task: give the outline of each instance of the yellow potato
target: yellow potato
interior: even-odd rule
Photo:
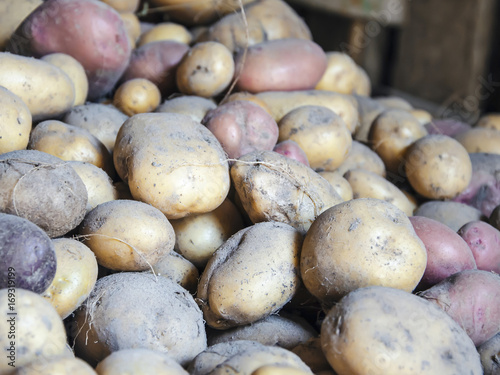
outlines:
[[[345,53],[341,52],[326,52],[328,64],[326,71],[321,79],[315,87],[318,90],[325,90],[337,92],[345,94],[352,94],[354,90],[355,85],[358,75],[357,65],[351,57]]]
[[[65,72],[72,81],[75,89],[75,98],[73,104],[73,106],[85,104],[87,98],[89,86],[88,80],[83,66],[75,59],[71,56],[63,53],[53,53],[42,57],[41,60],[57,66],[64,72]]]
[[[157,41],[164,40],[170,40],[175,41],[181,43],[190,44],[192,39],[192,35],[183,25],[175,23],[169,22],[158,24],[151,29],[141,35],[138,44],[139,47],[145,44]]]
[[[136,47],[136,43],[139,38],[141,34],[141,29],[140,22],[137,16],[134,13],[128,12],[126,13],[120,13],[120,17],[121,17],[124,23],[128,36],[132,43],[132,47],[134,48]]]
[[[11,36],[19,25],[34,9],[44,2],[41,0],[2,0],[0,3],[0,50],[2,50]]]
[[[155,263],[152,268],[154,273],[158,276],[169,278],[193,294],[195,293],[198,285],[199,273],[198,269],[189,261],[179,254],[172,251]]]
[[[155,112],[171,113],[175,113],[187,115],[197,122],[201,122],[207,113],[211,110],[216,108],[217,106],[213,100],[197,96],[190,96],[186,95],[172,98],[165,101],[157,108]]]
[[[140,2],[140,0],[100,0],[112,7],[116,10],[121,13],[134,12],[137,10]]]
[[[32,126],[32,116],[26,104],[16,95],[0,85],[0,154],[12,151],[25,149],[27,147]]]
[[[348,181],[337,171],[321,171],[317,173],[324,178],[333,186],[336,191],[344,201],[348,200],[353,199],[353,191]]]
[[[480,127],[475,127],[457,134],[453,137],[470,153],[487,153],[500,154],[500,130],[492,128]]]
[[[369,147],[362,143],[357,141],[353,141],[351,150],[345,160],[336,171],[343,176],[348,170],[360,168],[373,172],[383,177],[387,176],[386,175],[385,165],[381,158],[373,151]]]
[[[125,82],[119,86],[114,95],[113,102],[114,106],[129,116],[132,116],[139,113],[144,113],[151,112],[158,107],[161,101],[161,93],[157,86],[152,82],[143,78],[136,78]]]
[[[489,113],[487,114],[482,116],[478,121],[475,126],[481,128],[488,128],[498,130],[500,130],[500,113]]]

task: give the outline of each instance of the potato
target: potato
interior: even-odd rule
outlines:
[[[428,300],[438,306],[457,322],[469,336],[477,347],[487,341],[500,331],[500,306],[497,301],[500,296],[500,276],[494,273],[480,270],[465,270],[454,274],[420,294],[420,296]]]
[[[307,25],[291,7],[286,2],[279,0],[262,0],[253,2],[245,7],[246,23],[244,20],[241,12],[233,13],[227,15],[212,25],[202,39],[207,40],[216,41],[223,44],[233,53],[252,45],[270,40],[289,38],[312,39],[311,33]]]
[[[36,225],[26,219],[13,215],[0,213],[0,288],[22,288],[37,293],[43,292],[51,283],[56,273],[57,262],[54,246],[46,233]]]
[[[237,83],[236,88],[241,91],[256,93],[266,91],[280,91],[309,90],[314,88],[321,78],[327,67],[327,61],[325,53],[319,45],[307,39],[288,38],[267,41],[253,45],[244,50],[239,51],[235,57]]]
[[[302,247],[300,269],[304,284],[309,291],[326,305],[331,305],[350,292],[358,288],[375,285],[397,288],[410,292],[416,287],[424,273],[427,261],[425,246],[416,234],[407,216],[395,206],[382,200],[370,198],[360,198],[335,205],[327,210],[316,219],[307,233]]]
[[[307,341],[312,338],[317,336],[317,332],[304,320],[300,320],[296,318],[277,315],[271,315],[263,319],[255,322],[249,325],[241,326],[222,331],[220,330],[208,330],[208,345],[210,346],[225,342],[231,342],[239,340],[249,340],[259,342],[264,345],[273,346],[278,346],[290,350],[298,345]]]
[[[7,50],[17,54],[38,57],[57,52],[68,54],[80,62],[87,74],[89,86],[88,98],[94,101],[109,92],[115,85],[127,66],[131,51],[131,47],[126,29],[122,20],[115,10],[102,2],[93,0],[53,0],[44,3],[38,7],[21,23],[7,45]],[[64,91],[58,86],[57,93]],[[44,88],[49,86],[44,82]],[[73,16],[77,13],[78,17]]]
[[[417,119],[404,110],[393,109],[382,112],[374,121],[371,127],[368,137],[370,146],[380,157],[383,160],[387,170],[396,173],[401,171],[401,165],[404,160],[404,156],[407,148],[414,142],[428,134],[425,128],[419,123]]]
[[[190,44],[192,40],[192,36],[190,33],[183,25],[171,22],[166,22],[158,24],[151,29],[141,35],[138,42],[138,46],[157,41],[164,40],[172,40],[181,43]]]
[[[290,350],[295,354],[299,356],[310,368],[316,375],[320,374],[324,371],[333,371],[324,354],[321,345],[321,337],[317,336],[308,340],[307,342],[300,344]]]
[[[120,16],[123,22],[128,35],[133,51],[136,47],[136,43],[139,38],[141,34],[141,29],[140,22],[138,18],[135,14],[130,12],[120,13]]]
[[[346,172],[352,169],[363,169],[377,174],[383,177],[386,176],[385,164],[379,156],[367,146],[360,142],[354,140],[350,151],[343,163],[335,170],[343,176]]]
[[[141,271],[149,269],[164,256],[173,249],[175,242],[175,233],[170,223],[158,209],[142,202],[126,200],[115,200],[100,204],[86,215],[80,227],[79,232],[83,237],[83,241],[95,254],[99,264],[111,270],[126,271]]]
[[[105,358],[97,365],[96,369],[97,375],[118,375],[129,374],[132,370],[134,375],[148,375],[152,374],[161,375],[188,375],[188,372],[183,369],[175,360],[168,355],[154,350],[139,348],[133,348],[115,351]]]
[[[229,238],[213,255],[202,274],[198,285],[197,301],[203,312],[206,323],[211,327],[219,329],[226,329],[251,323],[277,312],[289,301],[297,289],[300,282],[299,271],[299,253],[302,242],[302,236],[297,230],[286,224],[273,222],[255,224],[241,230]]]
[[[100,0],[109,5],[119,12],[121,13],[130,12],[136,12],[139,6],[140,0]]]
[[[484,371],[484,375],[493,375],[497,374],[500,369],[499,357],[500,349],[500,333],[498,333],[487,341],[480,345],[477,349],[480,355],[482,365]]]
[[[486,219],[478,209],[469,206],[458,202],[430,200],[424,203],[417,208],[414,213],[415,216],[423,216],[435,220],[444,224],[450,228],[455,232],[468,222]]]
[[[427,198],[434,199],[440,199],[453,198],[467,188],[472,176],[472,166],[470,158],[466,150],[455,139],[442,135],[429,135],[420,139],[412,144],[407,151],[405,157],[406,161],[404,166],[407,177],[411,185],[418,193]]]
[[[498,113],[487,113],[481,117],[475,125],[475,127],[482,128],[487,128],[491,129],[500,130],[500,114]]]
[[[21,367],[37,360],[44,360],[63,355],[66,350],[66,334],[62,320],[49,302],[36,293],[17,287],[12,292],[12,288],[0,289],[0,303],[3,318],[0,322],[0,330],[5,333],[0,337],[0,346],[5,356],[0,363],[0,373],[7,375],[13,374],[17,367]]]
[[[22,99],[4,87],[0,86],[0,116],[2,120],[0,123],[0,154],[12,151],[25,149],[27,147],[32,126],[32,117],[30,111]]]
[[[434,120],[424,125],[429,134],[440,134],[449,136],[453,137],[455,135],[472,128],[469,124],[453,119],[432,119]]]
[[[88,197],[84,183],[73,169],[57,157],[36,150],[21,150],[0,154],[0,212],[12,214],[28,219],[47,232],[50,238],[62,236],[76,227],[82,220],[85,214]]]
[[[120,85],[116,91],[113,98],[113,103],[116,107],[127,115],[132,116],[139,113],[151,112],[158,107],[161,101],[161,93],[157,86],[152,82],[143,78],[135,78],[127,81]]]
[[[195,265],[179,254],[173,251],[171,251],[154,264],[152,268],[155,275],[169,278],[187,290],[192,294],[195,294],[197,289],[199,276],[199,272]]]
[[[421,239],[425,246],[427,254],[427,265],[423,276],[419,284],[417,289],[422,290],[430,287],[440,282],[455,273],[468,269],[475,269],[477,268],[475,259],[471,250],[465,241],[454,231],[444,224],[432,219],[422,216],[413,216],[409,218],[417,235]]]
[[[291,140],[286,140],[276,144],[272,151],[276,152],[289,158],[297,161],[309,167],[310,165],[307,156],[302,148],[295,141]]]
[[[256,95],[259,99],[263,100],[271,111],[273,118],[279,123],[284,116],[291,111],[299,107],[307,105],[323,106],[333,111],[343,119],[348,129],[352,132],[358,127],[359,115],[357,109],[357,103],[353,97],[328,91],[314,90],[304,90],[302,91],[274,91],[259,93]]]
[[[321,106],[302,106],[291,111],[282,118],[279,122],[279,136],[278,141],[293,140],[304,150],[310,165],[312,169],[327,170],[334,170],[340,166],[346,158],[352,146],[352,140],[351,133],[342,118],[328,108]]]
[[[337,171],[322,171],[317,173],[327,180],[334,188],[344,201],[349,201],[347,200],[353,199],[353,190],[351,186],[347,180]]]
[[[307,231],[312,223],[323,211],[336,204],[341,203],[342,199],[328,182],[311,169],[300,163],[272,151],[262,151],[248,154],[240,158],[231,168],[231,175],[236,191],[244,209],[253,223],[265,221],[274,221],[286,223],[303,233]]]
[[[12,54],[5,52],[0,52],[0,64],[2,68],[0,71],[0,85],[19,97],[27,106],[32,116],[34,121],[38,121],[58,116],[69,110],[72,106],[75,100],[75,89],[73,83],[66,73],[54,65],[40,60]]]
[[[365,96],[368,97],[370,96],[372,91],[372,87],[370,78],[365,69],[364,70],[361,66],[357,66],[357,78],[354,85],[353,94],[357,94],[361,96]]]
[[[235,64],[230,51],[222,44],[215,42],[202,42],[197,44],[191,48],[181,61],[176,72],[176,80],[177,86],[182,93],[189,95],[195,95],[209,98],[217,95],[223,92],[230,84],[234,74],[235,68]]]
[[[219,141],[229,158],[234,159],[251,152],[263,150],[272,151],[278,140],[278,125],[271,116],[266,111],[256,104],[249,101],[244,100],[242,101],[233,101],[222,104],[207,113],[202,122],[215,136]]]
[[[409,111],[413,109],[413,106],[406,100],[400,97],[396,96],[386,96],[382,97],[377,97],[373,99],[382,105],[387,109],[399,109]]]
[[[186,44],[168,40],[147,43],[146,44],[133,50],[128,66],[123,75],[120,81],[121,82],[137,78],[142,78],[147,79],[154,83],[160,90],[161,94],[166,97],[178,91],[176,87],[176,70],[180,62],[189,49]]]
[[[404,291],[380,286],[373,286],[355,290],[345,297],[329,311],[321,327],[321,340],[323,349],[330,364],[339,375],[349,374],[356,375],[368,374],[375,375],[400,374],[444,374],[451,375],[460,374],[481,375],[482,371],[479,357],[474,345],[457,323],[441,310],[427,301]]]
[[[256,104],[263,108],[264,110],[270,114],[271,114],[271,110],[268,107],[264,101],[259,98],[254,94],[249,93],[249,92],[240,91],[238,92],[234,92],[232,93],[228,96],[224,98],[224,99],[220,104],[238,100],[247,100]]]
[[[28,148],[32,150],[38,150],[55,156],[66,161],[75,161],[88,162],[102,169],[111,176],[115,175],[111,155],[104,144],[84,128],[70,125],[57,120],[47,120],[38,124],[31,133]]]
[[[178,219],[189,215],[210,212],[219,206],[227,196],[230,183],[228,162],[220,143],[208,129],[185,115],[169,113],[150,113],[135,115],[124,123],[118,134],[113,155],[116,169],[120,177],[128,183],[133,198],[147,203],[159,209],[170,219]],[[149,136],[155,133],[155,137]]]
[[[314,87],[319,90],[325,90],[337,92],[345,94],[360,94],[369,95],[370,89],[359,90],[358,85],[358,81],[362,79],[360,69],[349,55],[344,52],[326,52],[327,60],[327,67],[318,84]]]
[[[38,375],[42,374],[61,375],[98,375],[91,366],[81,359],[61,356],[48,359],[44,358],[27,364],[17,369],[13,374],[16,375]]]
[[[454,138],[470,153],[487,153],[500,154],[499,148],[500,144],[500,130],[476,127],[469,130],[463,131],[455,135]]]
[[[197,96],[180,96],[169,99],[165,101],[157,108],[155,112],[174,113],[182,114],[190,116],[194,121],[201,122],[207,113],[211,110],[217,108],[217,106],[213,100]]]
[[[359,117],[359,125],[356,130],[353,134],[354,139],[359,142],[368,143],[368,138],[370,130],[374,120],[383,112],[387,109],[377,101],[371,98],[358,95],[353,95],[358,105]]]
[[[98,266],[94,253],[87,246],[76,240],[68,238],[61,238],[53,240],[57,262],[57,270],[54,278],[50,285],[43,291],[42,296],[50,302],[58,312],[62,319],[66,318],[78,308],[86,299],[94,287],[97,280]]]
[[[41,60],[57,66],[70,78],[73,83],[75,91],[75,98],[72,106],[82,105],[86,102],[89,86],[88,80],[83,67],[78,61],[71,56],[63,53],[52,53],[42,57]]]
[[[311,373],[303,369],[298,369],[288,365],[276,364],[277,365],[265,365],[258,368],[251,374],[254,375],[306,375]]]
[[[86,210],[87,213],[93,209],[98,205],[102,203],[118,199],[118,194],[109,175],[103,170],[89,163],[78,161],[70,161],[68,163],[77,173],[85,185],[88,198]]]
[[[37,7],[42,4],[43,0],[5,0],[0,3],[0,50],[3,50],[9,39],[23,19],[27,16]]]
[[[222,204],[211,212],[190,216],[176,220],[170,220],[174,229],[176,241],[175,248],[181,255],[194,264],[198,268],[203,269],[213,254],[227,239],[238,231],[244,228],[244,224],[241,215],[236,207],[227,197]]]
[[[79,127],[87,130],[105,145],[109,152],[113,151],[114,145],[118,131],[121,126],[129,117],[112,105],[101,104],[97,103],[87,103],[87,104],[73,107],[63,118],[63,122],[67,123],[67,124]]]
[[[399,188],[386,179],[373,172],[361,169],[351,169],[344,174],[344,178],[348,181],[352,189],[354,199],[363,198],[374,198],[386,201],[396,206],[408,216],[412,216],[413,214],[414,206]]]
[[[500,274],[500,231],[488,223],[480,221],[473,221],[466,224],[462,227],[457,232],[466,243],[472,252],[478,270],[491,271]]]
[[[146,273],[126,272],[113,274],[99,279],[91,295],[77,312],[74,330],[75,336],[75,349],[78,356],[91,364],[95,364],[113,352],[124,349],[143,348],[165,353],[181,365],[186,365],[198,354],[206,348],[206,337],[202,314],[191,295],[183,288],[167,278],[159,277]]]
[[[421,109],[413,109],[408,112],[417,119],[421,125],[425,125],[431,123],[433,119],[433,117],[431,113],[425,110]]]

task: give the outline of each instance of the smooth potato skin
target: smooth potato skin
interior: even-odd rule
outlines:
[[[442,309],[458,323],[469,336],[476,346],[480,345],[491,338],[500,331],[500,304],[498,303],[500,296],[500,276],[494,273],[480,270],[466,270],[453,274],[441,282],[421,293],[420,296],[430,301],[438,306]]]
[[[336,170],[339,174],[343,175],[351,169],[363,169],[377,174],[383,177],[386,177],[386,171],[385,164],[379,156],[367,146],[359,141],[353,140],[351,150],[344,161]]]
[[[427,289],[455,273],[468,269],[476,269],[476,263],[472,252],[466,242],[454,231],[444,224],[432,219],[421,216],[413,216],[409,218],[417,234],[424,244],[427,252],[427,265],[423,276],[418,286],[419,290]]]
[[[500,154],[500,131],[496,129],[488,128],[475,127],[457,134],[453,137],[459,142],[460,142],[469,153],[485,153]]]
[[[497,375],[500,371],[500,363],[499,359],[500,351],[500,333],[497,334],[477,348],[481,358],[481,362],[484,370],[484,375]]]
[[[458,235],[460,235],[469,247],[472,252],[476,263],[479,270],[490,271],[500,274],[500,231],[488,223],[480,221],[473,221],[466,224],[457,231]]]
[[[0,132],[1,136],[0,141],[0,153],[3,153],[27,148],[29,137],[32,127],[32,116],[28,108],[22,99],[4,87],[0,86],[0,115],[2,120],[0,124]]]
[[[469,222],[486,219],[478,209],[458,202],[435,200],[430,200],[418,206],[414,213],[415,216],[424,216],[435,220],[446,225],[456,232],[464,225]]]
[[[307,166],[310,166],[309,162],[306,155],[304,151],[295,141],[291,140],[287,140],[277,143],[273,149],[273,151],[283,155],[287,157],[297,161]]]
[[[320,46],[310,40],[288,38],[269,41],[250,46],[246,52],[242,51],[235,56],[237,83],[236,87],[241,91],[256,93],[266,91],[282,91],[305,90],[313,89],[321,78],[327,67],[326,55]]]
[[[38,375],[42,374],[61,375],[98,375],[91,366],[79,358],[64,356],[57,357],[48,359],[44,358],[30,363],[17,369],[14,375]]]

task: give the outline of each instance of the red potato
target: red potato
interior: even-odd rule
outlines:
[[[266,91],[282,91],[305,90],[313,89],[320,80],[327,67],[327,60],[326,55],[319,45],[309,40],[289,38],[259,43],[248,48],[247,53],[241,51],[235,56],[236,68],[236,76],[238,80],[236,87],[240,90],[255,93]]]
[[[289,158],[297,161],[307,166],[310,166],[306,155],[304,151],[295,141],[291,140],[286,140],[277,144],[273,149],[273,151],[285,156]]]
[[[427,251],[427,265],[423,276],[417,288],[420,290],[426,289],[440,282],[455,273],[468,269],[476,269],[476,263],[470,248],[464,240],[454,231],[447,226],[435,220],[421,216],[413,216],[409,218],[414,228],[417,235],[423,242]]]
[[[164,40],[146,44],[138,48],[133,51],[128,66],[119,82],[123,82],[137,78],[144,78],[149,80],[157,85],[164,97],[169,95],[176,91],[176,69],[184,55],[188,52],[189,48],[186,44],[168,40]]]
[[[459,229],[458,233],[465,241],[471,250],[478,268],[479,270],[490,271],[500,274],[500,231],[489,224],[481,221],[474,221],[466,224]]]
[[[9,41],[7,49],[17,54],[39,57],[52,53],[59,52],[67,54],[79,61],[85,69],[89,82],[89,99],[94,100],[106,94],[112,89],[126,69],[131,52],[131,47],[124,23],[117,11],[105,3],[95,0],[48,0],[33,11],[18,28]]]
[[[215,109],[208,112],[202,122],[218,139],[229,158],[234,159],[254,151],[272,151],[278,139],[278,125],[270,115],[262,108],[256,104],[245,100],[239,101],[237,100],[221,105]]]
[[[465,330],[476,346],[478,346],[487,341],[500,331],[500,275],[489,272],[480,270],[465,270],[450,276],[441,282],[421,293],[420,296],[434,303],[440,307],[449,315]]]

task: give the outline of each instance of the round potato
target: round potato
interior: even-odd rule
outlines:
[[[330,364],[338,374],[363,375],[379,375],[396,374],[400,375],[427,374],[441,374],[452,375],[459,374],[482,375],[482,369],[478,354],[473,343],[462,329],[443,311],[424,299],[405,291],[379,286],[356,289],[345,297],[329,311],[321,326],[321,337],[322,347]]]
[[[279,124],[279,135],[278,142],[289,140],[295,141],[304,151],[310,164],[311,168],[323,170],[334,170],[340,166],[346,158],[352,146],[352,140],[351,133],[342,118],[326,107],[318,106],[302,106],[291,111],[280,120]]]
[[[213,211],[203,214],[193,215],[180,219],[170,221],[173,227],[175,232],[176,241],[175,248],[180,254],[199,268],[203,269],[213,254],[227,239],[238,231],[244,228],[243,218],[236,207],[229,199],[225,199],[223,203]]]
[[[5,288],[0,290],[0,305],[3,318],[0,322],[0,330],[5,333],[0,336],[0,346],[4,354],[4,358],[0,363],[0,373],[8,375],[13,374],[16,368],[37,360],[44,360],[63,355],[66,351],[66,333],[62,320],[52,305],[38,294],[21,288],[14,288],[15,290]],[[17,315],[12,315],[13,311]]]
[[[17,369],[13,375],[38,375],[42,374],[61,375],[98,375],[91,366],[81,359],[73,357],[60,356],[48,359],[44,358],[30,363]]]
[[[230,95],[226,98],[225,99],[224,103],[239,100],[247,100],[252,102],[260,106],[270,114],[271,114],[271,111],[264,101],[255,95],[247,92],[243,92],[239,91],[241,92],[235,92]]]
[[[300,282],[298,266],[299,262],[299,253],[302,242],[302,235],[292,227],[286,224],[273,222],[266,222],[253,225],[242,230],[230,237],[214,254],[208,263],[200,279],[197,296],[197,301],[204,314],[204,318],[209,326],[219,329],[224,329],[252,323],[276,312],[288,302],[296,291]]]
[[[192,96],[186,95],[172,98],[165,101],[157,108],[155,112],[174,113],[182,114],[190,116],[194,121],[201,122],[207,113],[211,110],[217,108],[217,106],[213,100],[197,96]]]
[[[317,173],[327,180],[334,188],[344,201],[349,201],[347,200],[353,199],[353,190],[349,182],[337,171],[322,171]]]
[[[158,24],[146,32],[141,35],[137,46],[141,46],[145,44],[161,40],[170,40],[175,41],[181,43],[190,44],[192,39],[192,35],[183,25],[175,23],[168,22]]]
[[[432,122],[433,118],[432,114],[425,110],[421,109],[413,109],[408,112],[418,120],[420,124],[425,125]]]
[[[487,128],[491,129],[500,130],[500,113],[490,113],[483,115],[478,121],[475,126],[475,127],[482,128]]]
[[[341,52],[326,52],[327,60],[327,66],[326,70],[315,88],[319,90],[327,90],[347,94],[352,94],[355,88],[356,82],[358,78],[359,71],[357,66],[353,59],[348,54]]]
[[[60,53],[54,53],[43,56],[41,60],[57,66],[65,73],[66,73],[73,83],[75,91],[75,98],[73,104],[73,106],[84,104],[87,98],[89,86],[88,80],[84,69],[80,62],[68,54]]]
[[[481,211],[471,206],[462,203],[450,201],[431,200],[422,204],[415,210],[414,215],[417,216],[424,216],[433,219],[446,225],[456,233],[461,227],[470,222],[487,219],[482,215]]]
[[[127,81],[120,85],[114,94],[113,101],[114,106],[129,116],[132,116],[139,113],[151,112],[158,107],[161,101],[161,93],[157,86],[152,82],[143,78],[135,78]]]
[[[23,19],[27,16],[37,7],[42,4],[43,0],[5,0],[0,3],[0,50],[3,50],[9,39]]]
[[[57,268],[55,276],[52,282],[49,286],[42,294],[54,307],[63,320],[67,317],[81,305],[87,298],[94,287],[97,280],[98,268],[97,262],[94,253],[87,246],[76,240],[68,238],[61,238],[53,240],[57,262]]]
[[[219,206],[228,194],[230,183],[227,158],[218,140],[206,127],[185,115],[170,113],[149,113],[135,115],[125,122],[118,134],[113,155],[117,172],[122,179],[127,182],[134,199],[145,202],[159,209],[170,219],[178,219],[189,215],[210,212]]]
[[[452,138],[444,135],[428,135],[418,140],[410,146],[405,156],[405,170],[408,180],[413,188],[424,197],[432,199],[445,199],[453,198],[467,188],[471,180],[472,174],[472,164],[467,150],[458,142]]]
[[[195,266],[181,255],[175,252],[171,251],[154,264],[152,268],[155,275],[169,278],[193,294],[196,292],[198,284],[199,272]]]
[[[27,146],[29,141],[29,137],[32,127],[32,117],[28,108],[21,98],[0,85],[0,117],[2,121],[0,123],[0,154],[12,151],[25,149]]]
[[[396,173],[402,172],[401,166],[404,160],[404,155],[408,147],[417,140],[428,134],[425,128],[420,124],[418,120],[406,111],[398,109],[392,109],[381,113],[374,121],[372,125],[368,136],[371,147],[380,157],[383,160],[387,170]]]
[[[457,134],[453,137],[470,153],[487,153],[500,154],[500,130],[489,128],[475,127]]]
[[[310,165],[306,155],[304,151],[295,141],[291,140],[285,140],[287,141],[278,142],[273,149],[273,151],[285,156],[289,158],[297,161],[309,167]]]
[[[408,216],[413,215],[414,206],[402,191],[396,186],[383,177],[382,177],[375,173],[361,169],[351,169],[343,175],[348,182],[352,189],[354,199],[361,198],[374,198],[386,201],[394,205],[404,212]]]
[[[175,242],[175,233],[170,223],[159,210],[143,202],[124,200],[114,200],[99,205],[87,214],[78,231],[83,237],[84,242],[95,254],[99,264],[109,269],[123,271],[141,271],[149,269],[155,263],[173,249]]]
[[[123,22],[131,42],[133,48],[136,48],[136,43],[139,38],[141,34],[141,29],[140,22],[138,18],[135,14],[130,12],[120,13],[120,16]]]
[[[377,174],[383,177],[386,177],[386,172],[385,165],[381,158],[372,150],[364,144],[358,141],[352,141],[352,147],[344,162],[335,170],[343,176],[346,172],[352,169],[363,169]]]
[[[312,225],[306,235],[302,249],[300,266],[302,279],[309,292],[327,305],[331,305],[353,290],[362,287],[376,285],[398,288],[410,292],[416,287],[424,273],[427,262],[425,246],[416,234],[407,216],[395,206],[382,200],[369,198],[359,198],[333,206],[320,215]]]

